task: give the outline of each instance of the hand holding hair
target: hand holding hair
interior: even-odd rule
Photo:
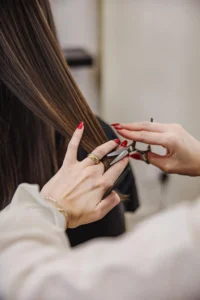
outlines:
[[[65,211],[67,215],[67,227],[72,228],[99,220],[103,217],[120,202],[120,198],[116,192],[113,192],[102,201],[103,196],[108,189],[112,186],[128,164],[128,158],[125,158],[105,172],[104,165],[100,161],[104,156],[115,148],[116,148],[120,141],[116,140],[110,141],[96,148],[89,157],[80,162],[77,159],[77,153],[84,129],[84,124],[81,122],[75,132],[68,146],[67,152],[62,166],[56,174],[43,188],[41,193],[44,198],[54,199],[57,203],[59,207]],[[92,159],[96,156],[96,160]]]
[[[141,142],[152,145],[158,145],[164,147],[166,150],[166,154],[162,156],[152,152],[147,153],[149,162],[162,170],[167,173],[173,173],[192,176],[200,176],[200,142],[197,140],[180,126],[181,125],[175,124],[165,124],[145,122],[146,123],[119,124],[113,124],[113,125],[120,135],[126,138],[134,141]],[[138,153],[134,153],[131,158],[139,159],[143,159]]]

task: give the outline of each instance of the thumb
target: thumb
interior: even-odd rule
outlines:
[[[120,203],[120,198],[118,194],[114,191],[112,191],[109,195],[98,204],[97,209],[98,219],[101,219],[116,206]]]
[[[150,151],[147,155],[148,159],[150,163],[151,164],[155,166],[164,171],[165,171],[167,163],[168,163],[169,158],[166,156],[159,155],[155,153],[151,152]]]

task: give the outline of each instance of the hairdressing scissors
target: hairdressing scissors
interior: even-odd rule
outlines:
[[[139,153],[142,157],[143,160],[148,164],[149,164],[148,158],[147,156],[148,152],[151,152],[151,146],[149,145],[147,146],[147,150],[143,151],[136,148],[136,143],[138,143],[134,141],[134,142],[129,145],[125,148],[120,149],[115,151],[108,154],[107,157],[112,157],[116,156],[116,157],[110,164],[110,166],[118,162],[128,155],[133,152],[135,152]],[[151,118],[150,121],[153,122],[153,118]]]

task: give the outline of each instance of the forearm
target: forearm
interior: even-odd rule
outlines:
[[[2,213],[0,221],[1,230],[0,241],[0,274],[2,289],[5,293],[6,299],[24,300],[28,299],[47,300],[78,299],[96,300],[105,299],[125,300],[134,299],[174,299],[195,299],[196,295],[200,296],[200,289],[198,279],[200,274],[199,259],[200,226],[198,218],[200,207],[192,208],[186,206],[164,214],[142,224],[132,233],[114,241],[104,241],[94,242],[74,250],[67,249],[67,244],[64,232],[64,217],[58,213],[54,207],[43,208],[41,203],[34,200],[34,195],[30,196],[26,193],[22,195],[30,205],[23,203],[19,206],[13,202],[10,211]]]

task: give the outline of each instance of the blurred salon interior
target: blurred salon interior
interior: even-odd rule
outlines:
[[[58,36],[66,58],[75,79],[95,114],[107,123],[148,121],[152,116],[157,122],[170,123],[178,123],[198,139],[200,139],[199,122],[200,100],[200,87],[199,83],[200,71],[199,57],[200,53],[200,2],[193,0],[171,0],[165,1],[153,0],[50,0],[55,19]],[[185,200],[193,200],[200,194],[200,178],[191,178],[187,176],[168,175],[153,166],[135,160],[131,161],[135,178],[140,206],[135,213],[126,212],[126,223],[129,230],[139,221],[158,212]],[[162,153],[162,149],[153,147],[157,153]],[[141,144],[141,149],[145,146]]]

